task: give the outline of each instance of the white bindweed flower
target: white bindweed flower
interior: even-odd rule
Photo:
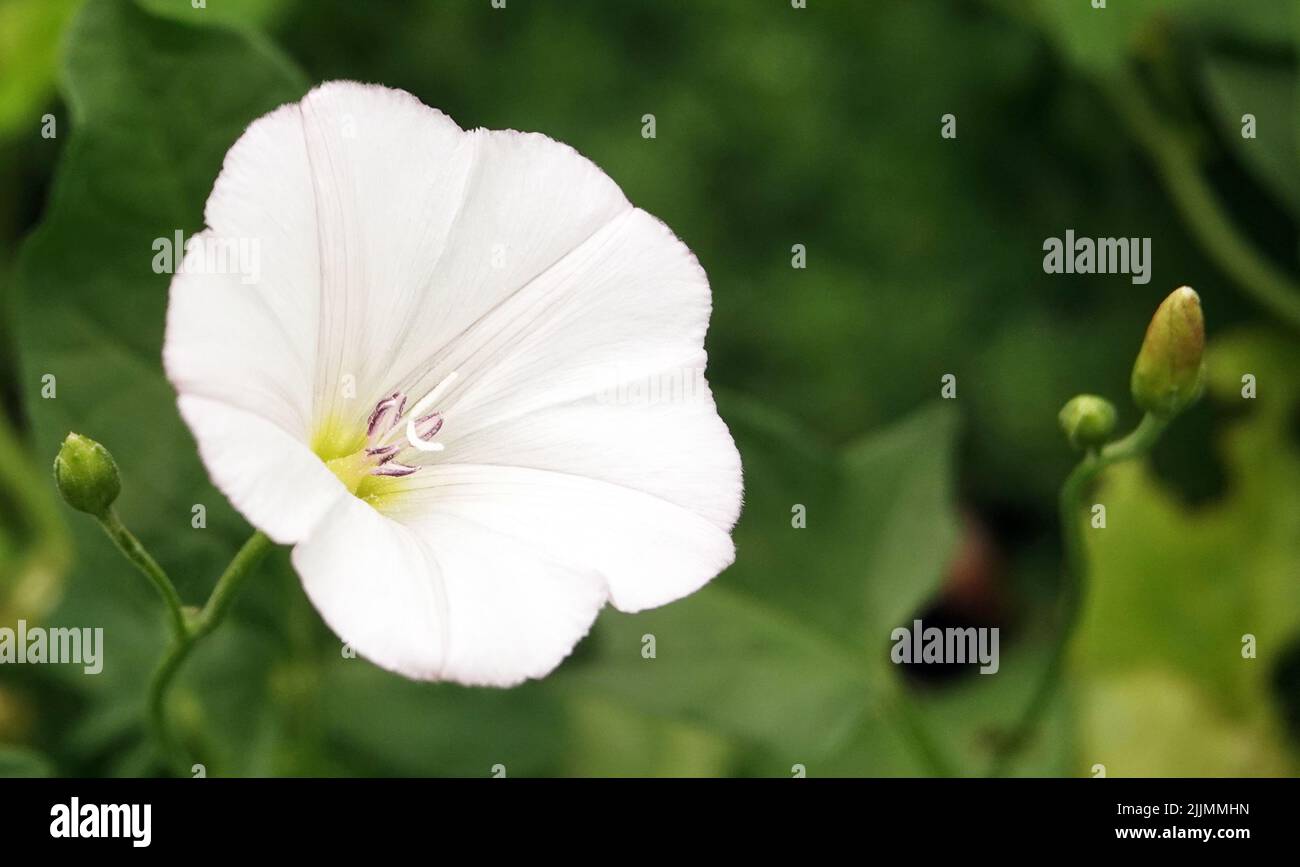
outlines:
[[[650,401],[645,384],[705,368],[703,342],[712,303],[707,278],[691,252],[661,222],[631,205],[611,179],[573,149],[539,134],[463,129],[406,92],[354,83],[330,83],[254,122],[230,150],[206,206],[204,244],[252,242],[261,253],[260,282],[206,268],[177,274],[171,284],[164,363],[212,480],[248,520],[278,543],[294,545],[292,561],[322,618],[364,657],[410,677],[504,686],[547,674],[570,652],[607,601],[625,612],[658,606],[692,593],[730,564],[742,490],[739,455],[706,386]]]

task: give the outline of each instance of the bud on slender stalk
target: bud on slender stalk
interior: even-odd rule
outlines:
[[[1132,372],[1131,387],[1134,400],[1142,409],[1159,416],[1170,417],[1182,411],[1199,397],[1203,387],[1204,320],[1199,297],[1190,287],[1181,287],[1168,296],[1159,306],[1151,321]]]
[[[1073,446],[1081,450],[1100,446],[1108,441],[1115,428],[1117,415],[1116,410],[1112,403],[1100,396],[1084,394],[1073,398],[1063,407],[1058,416],[1060,426]]]
[[[69,432],[54,462],[54,473],[57,487],[67,503],[75,509],[99,517],[104,517],[120,493],[121,487],[118,469],[111,455],[105,447],[90,438]]]

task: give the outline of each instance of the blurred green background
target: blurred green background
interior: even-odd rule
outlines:
[[[278,551],[183,673],[172,712],[210,775],[470,775],[709,775],[903,775],[983,772],[1043,667],[1061,566],[1055,492],[1075,459],[1055,427],[1058,407],[1080,390],[1109,396],[1132,426],[1127,374],[1154,306],[1178,284],[1198,289],[1208,317],[1211,375],[1208,397],[1174,424],[1150,460],[1112,469],[1095,496],[1109,508],[1108,528],[1090,533],[1090,594],[1061,695],[1013,772],[1035,775],[1215,775],[1293,775],[1300,746],[1300,110],[1296,71],[1300,17],[1294,0],[1113,0],[1101,11],[1086,0],[811,0],[800,10],[786,0],[537,0],[356,3],[336,0],[25,0],[0,1],[0,621],[105,628],[104,673],[57,665],[0,667],[0,774],[144,775],[162,770],[142,724],[146,683],[166,638],[159,604],[89,519],[56,502],[48,467],[68,429],[100,439],[116,454],[126,485],[118,510],[196,604],[249,530],[207,480],[158,361],[168,278],[151,272],[152,239],[202,228],[202,207],[225,152],[251,120],[324,80],[348,77],[407,89],[467,127],[537,129],[590,155],[639,205],[672,225],[709,271],[714,294],[709,377],[742,451],[748,481],[735,566],[694,597],[636,617],[609,612],[551,678],[506,691],[411,683],[341,654]],[[889,665],[889,631],[917,616],[931,624],[999,626],[1001,672]],[[1152,238],[1152,279],[1043,273],[1042,242],[1065,234]],[[957,376],[957,399],[940,400],[940,377]],[[190,527],[194,503],[208,507],[207,529]],[[942,115],[956,115],[957,138],[940,137]],[[1240,396],[1244,373],[1257,377],[1258,398]],[[790,267],[794,244],[806,245],[806,269]],[[807,507],[807,529],[791,528],[794,505]],[[41,398],[46,373],[57,375],[57,398]],[[645,113],[656,115],[657,137],[641,137]],[[1245,634],[1257,637],[1257,658],[1241,656]],[[645,634],[656,636],[656,659],[641,656]],[[1255,138],[1241,136],[1243,114],[1255,116]]]

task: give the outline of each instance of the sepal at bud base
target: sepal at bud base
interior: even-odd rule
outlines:
[[[54,462],[54,474],[57,486],[64,500],[75,509],[99,517],[104,516],[120,494],[121,488],[119,472],[114,460],[106,448],[92,439],[75,433],[68,433]]]
[[[1177,414],[1199,398],[1204,386],[1204,320],[1199,297],[1190,287],[1181,287],[1173,292],[1161,303],[1149,324],[1143,344],[1134,365],[1131,378],[1132,395],[1139,407],[1155,415],[1167,418]]]
[[[1101,446],[1109,440],[1115,428],[1117,415],[1114,405],[1104,398],[1095,395],[1083,394],[1073,398],[1063,407],[1058,416],[1060,426],[1072,445],[1080,450]]]

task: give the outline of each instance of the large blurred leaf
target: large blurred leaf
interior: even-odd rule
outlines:
[[[252,31],[271,28],[281,21],[287,13],[289,7],[299,0],[205,0],[200,7],[194,0],[137,0],[143,8],[156,15],[190,25],[207,25],[236,27]],[[249,33],[250,37],[257,40],[256,33]]]
[[[226,151],[251,119],[304,92],[304,79],[282,57],[231,32],[187,27],[154,19],[126,0],[99,0],[85,5],[70,31],[63,77],[64,96],[71,109],[71,129],[43,223],[23,249],[17,275],[22,396],[26,399],[39,466],[49,466],[65,432],[76,429],[105,443],[116,456],[125,483],[118,509],[173,575],[184,598],[201,599],[247,529],[208,481],[161,370],[160,353],[168,276],[152,273],[153,239],[201,229],[203,204]],[[96,702],[83,731],[87,748],[107,743],[139,719],[150,665],[159,654],[162,636],[157,601],[88,519],[78,514],[71,519],[79,560],[66,602],[54,617],[62,624],[105,628],[104,673],[88,678],[55,671]],[[207,529],[193,529],[191,507],[199,503],[207,508]],[[57,397],[42,398],[42,376],[56,377]]]
[[[1000,647],[1000,666],[998,674],[975,675],[939,690],[920,690],[914,701],[921,725],[937,740],[954,773],[977,777],[987,773],[996,752],[1020,717],[1040,679],[1048,655],[1045,641],[1010,646],[1005,637]],[[906,730],[888,729],[879,719],[827,760],[825,773],[848,776],[912,775],[934,769],[917,765],[914,753],[917,744],[908,742]],[[1057,701],[1049,710],[1031,741],[1017,755],[1010,772],[1024,776],[1054,776],[1073,772],[1074,734],[1069,705]]]
[[[32,465],[30,458],[5,418],[0,414],[0,623],[12,623],[22,619],[40,623],[58,601],[70,560],[65,529],[47,468]]]
[[[188,549],[238,538],[239,523],[207,481],[189,435],[174,408],[174,394],[162,375],[160,358],[168,276],[152,272],[153,240],[202,228],[202,208],[224,154],[250,120],[305,90],[304,81],[285,61],[227,32],[193,29],[152,19],[126,0],[88,3],[70,32],[65,78],[73,125],[44,221],[22,251],[18,276],[22,386],[42,466],[51,460],[64,433],[73,428],[101,440],[115,453],[126,482],[120,507],[134,526],[166,555],[168,546]],[[190,529],[191,506],[196,503],[208,505],[208,531]],[[45,373],[57,377],[57,398],[44,400],[40,392]]]
[[[1143,38],[1159,30],[1168,30],[1174,26],[1223,33],[1258,41],[1287,44],[1294,40],[1295,11],[1292,3],[1271,0],[1226,4],[1217,0],[1111,0],[1102,8],[1095,8],[1092,0],[1033,0],[1031,8],[1072,62],[1091,73],[1106,75],[1116,70],[1141,51]],[[1019,0],[1010,0],[1005,5],[1015,6]]]
[[[722,400],[722,411],[734,430],[745,465],[746,507],[736,533],[738,562],[727,574],[729,583],[746,593],[813,625],[855,651],[875,651],[897,625],[935,590],[955,535],[952,513],[952,456],[956,414],[939,404],[835,452],[822,447],[813,436],[751,401]],[[792,528],[792,511],[797,504],[806,508],[807,529]],[[791,576],[787,568],[772,568],[775,563],[798,564],[799,576]]]
[[[1107,528],[1089,531],[1090,573],[1089,605],[1078,639],[1078,668],[1085,676],[1085,750],[1082,763],[1103,762],[1111,775],[1249,774],[1266,770],[1276,773],[1289,765],[1282,714],[1273,689],[1274,674],[1300,633],[1300,453],[1288,428],[1300,394],[1293,372],[1300,368],[1300,348],[1292,341],[1256,335],[1239,335],[1217,341],[1210,356],[1212,398],[1238,407],[1246,414],[1226,428],[1220,446],[1229,488],[1219,501],[1190,509],[1157,482],[1143,465],[1122,465],[1111,470],[1095,497],[1107,506]],[[1248,373],[1258,378],[1258,398],[1243,400],[1241,378]],[[1257,659],[1242,658],[1243,636],[1257,640]],[[1181,745],[1181,749],[1153,752],[1152,743]]]
[[[1300,96],[1295,68],[1266,66],[1223,57],[1212,57],[1206,61],[1205,72],[1215,116],[1224,137],[1264,187],[1276,196],[1295,213],[1300,214],[1300,147],[1297,137],[1300,120],[1297,116],[1297,100]],[[1242,116],[1249,113],[1256,118],[1256,139],[1242,138]]]
[[[871,731],[877,770],[917,769],[895,729],[895,674],[888,662],[889,633],[936,592],[954,535],[951,459],[955,424],[950,407],[934,407],[838,453],[819,446],[810,437],[746,401],[728,400],[721,405],[740,447],[746,470],[746,508],[736,532],[737,564],[703,591],[669,606],[636,615],[604,614],[587,653],[556,676],[562,683],[598,692],[651,715],[683,720],[762,746],[775,763],[757,772],[784,775],[794,763],[812,764]],[[793,527],[793,509],[806,508],[806,529]],[[646,636],[654,636],[655,657],[643,657]]]
[[[468,688],[447,684],[434,685],[407,681],[380,670],[359,659],[339,660],[326,668],[320,711],[332,752],[339,754],[337,769],[354,775],[439,776],[490,777],[495,766],[502,765],[507,776],[555,775],[562,772],[561,760],[567,748],[564,705],[537,682],[509,690]]]
[[[37,136],[41,127],[39,110],[50,96],[54,85],[59,39],[64,27],[81,0],[0,0],[0,139],[23,130]]]
[[[702,727],[648,716],[611,701],[594,698],[579,698],[570,703],[569,714],[571,733],[565,774],[576,776],[624,776],[686,777],[726,776],[735,772],[734,760],[739,751],[734,742]]]
[[[47,757],[29,749],[0,745],[0,777],[30,778],[47,777],[53,775],[53,769]]]
[[[1135,664],[1133,669],[1090,682],[1080,712],[1086,748],[1076,759],[1076,772],[1085,773],[1097,763],[1105,766],[1108,777],[1196,777],[1276,775],[1287,773],[1289,759],[1270,733],[1243,723],[1228,711],[1194,678],[1167,667],[1145,668]]]

